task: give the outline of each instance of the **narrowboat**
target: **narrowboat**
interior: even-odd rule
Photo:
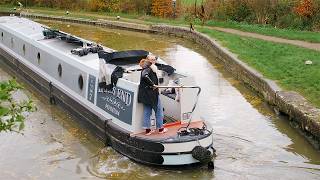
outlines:
[[[177,166],[195,164],[208,164],[212,166],[215,153],[213,146],[213,136],[212,127],[200,117],[199,110],[197,104],[201,89],[196,84],[194,78],[184,73],[178,72],[158,57],[157,65],[160,73],[159,92],[164,112],[164,125],[169,131],[163,134],[154,133],[149,136],[145,136],[145,131],[142,126],[143,120],[143,105],[137,99],[141,73],[139,62],[142,58],[145,58],[152,53],[142,50],[117,51],[61,31],[55,30],[28,19],[14,16],[0,17],[0,58],[1,66],[25,81],[48,98],[52,104],[58,105],[76,117],[78,121],[100,139],[120,153],[137,162],[150,165],[171,166]],[[154,129],[154,113],[150,118]]]

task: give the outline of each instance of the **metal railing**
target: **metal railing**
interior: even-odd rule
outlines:
[[[179,128],[178,132],[179,131],[182,129],[188,129],[192,120],[192,115],[197,105],[200,93],[201,93],[201,87],[197,86],[157,86],[157,85],[154,87],[159,88],[164,88],[162,89],[171,88],[185,89],[184,88],[198,89],[198,90],[195,103],[191,111],[190,118],[186,127],[183,127]]]

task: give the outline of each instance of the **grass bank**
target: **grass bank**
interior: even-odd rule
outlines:
[[[266,35],[289,39],[295,40],[299,40],[311,42],[320,43],[320,32],[301,31],[297,30],[285,29],[280,29],[267,25],[259,25],[242,23],[234,22],[223,22],[210,20],[206,22],[205,26],[212,26],[235,29],[243,31],[256,33]],[[163,23],[184,26],[188,26],[189,23],[182,17],[175,19],[165,19],[149,16],[137,14],[111,13],[99,12],[72,11],[68,16],[72,17],[81,18],[86,18],[95,20],[100,19],[113,19],[113,21],[118,14],[122,17],[121,21],[144,23],[144,24]],[[34,13],[38,13],[50,15],[66,16],[65,10],[34,7],[32,8],[28,8],[28,11]],[[13,11],[13,7],[7,6],[0,6],[0,10],[7,11]],[[195,24],[199,26],[202,22],[196,20]],[[187,2],[193,3],[193,0],[186,0],[185,4]]]
[[[290,45],[269,42],[252,38],[246,38],[205,28],[198,28],[199,32],[206,34],[213,38],[218,40],[223,46],[228,48],[232,52],[238,55],[239,59],[243,61],[260,72],[266,77],[275,81],[284,89],[298,92],[315,105],[320,108],[320,54],[319,52]],[[306,60],[314,61],[312,65],[305,65]]]
[[[248,32],[251,32],[265,35],[283,38],[287,39],[298,40],[307,41],[309,42],[320,43],[320,32],[302,31],[290,29],[280,29],[273,27],[269,25],[260,25],[243,23],[233,22],[225,22],[213,21],[209,21],[205,24],[208,26],[214,26],[219,27],[230,28]]]

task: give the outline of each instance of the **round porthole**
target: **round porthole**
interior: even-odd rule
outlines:
[[[38,64],[40,64],[41,58],[41,56],[39,52],[38,51],[37,58]]]
[[[23,52],[24,56],[26,52],[26,48],[24,43],[22,48]]]
[[[58,74],[60,78],[62,75],[62,65],[60,63],[58,66]]]
[[[81,91],[83,88],[83,82],[84,84],[82,75],[79,75],[78,82],[78,84]]]

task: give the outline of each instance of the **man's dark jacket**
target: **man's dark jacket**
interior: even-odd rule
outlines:
[[[159,94],[158,89],[154,89],[153,87],[154,85],[158,85],[158,78],[155,72],[154,73],[150,67],[149,67],[147,68],[146,68],[141,71],[141,75],[139,88],[138,97],[138,102],[142,103],[146,105],[151,106],[156,112],[158,102],[158,98]]]

